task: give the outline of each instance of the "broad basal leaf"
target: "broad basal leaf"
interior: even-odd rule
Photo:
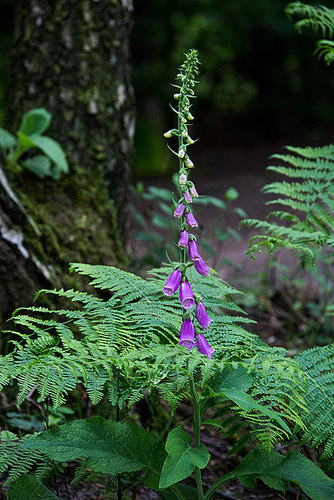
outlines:
[[[257,479],[260,479],[271,488],[284,491],[287,490],[290,481],[300,486],[304,493],[309,496],[312,500],[333,500],[334,496],[334,479],[329,478],[317,465],[298,452],[289,452],[284,456],[276,452],[271,452],[266,454],[263,448],[258,448],[248,454],[236,469],[217,482],[207,493],[204,499],[208,500],[217,488],[223,484],[238,478],[243,485],[247,487],[255,487]]]
[[[31,439],[23,446],[27,448],[39,449],[52,459],[61,462],[71,461],[83,457],[87,459],[87,467],[96,472],[111,474],[136,471],[143,469],[150,469],[143,483],[152,488],[157,488],[159,475],[166,455],[163,442],[160,438],[146,431],[134,423],[124,423],[106,420],[101,417],[93,417],[85,420],[81,420],[58,426],[54,429],[43,432]]]
[[[169,433],[165,447],[168,455],[164,463],[159,484],[160,488],[166,488],[184,479],[190,475],[196,467],[203,468],[207,465],[210,459],[210,455],[207,449],[204,445],[194,448],[191,445],[191,438],[187,432],[184,431],[180,425]]]
[[[19,478],[11,485],[6,494],[8,500],[62,500],[61,498],[55,495],[50,491],[33,475],[24,475]]]

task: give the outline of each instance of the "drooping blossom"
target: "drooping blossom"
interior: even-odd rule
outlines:
[[[186,190],[183,194],[183,196],[186,202],[188,203],[192,203],[192,198],[188,190]]]
[[[193,214],[191,213],[193,212],[190,212],[186,213],[186,219],[187,223],[191,228],[198,227],[198,223]]]
[[[194,335],[195,337],[194,326],[194,325],[192,321],[188,318],[183,321],[180,332],[180,340],[179,344],[183,346],[184,346],[190,350],[195,346]]]
[[[181,231],[179,239],[178,244],[179,247],[186,248],[188,244],[189,240],[189,234],[187,230],[185,229],[182,231]]]
[[[196,271],[203,276],[208,276],[210,271],[208,266],[206,264],[201,256],[200,255],[199,260],[197,260],[193,261]]]
[[[195,311],[195,315],[197,320],[203,328],[207,330],[207,328],[212,320],[209,318],[205,307],[202,301],[200,301],[196,306]]]
[[[176,208],[174,212],[174,217],[179,218],[181,218],[183,215],[185,209],[185,205],[183,203],[179,203]]]
[[[188,248],[189,256],[192,261],[197,261],[201,258],[200,257],[198,250],[197,244],[195,240],[191,240],[189,243]]]
[[[163,293],[168,296],[169,296],[173,295],[180,285],[182,277],[182,273],[177,269],[176,268],[171,274],[167,280],[165,285],[163,289]]]
[[[180,286],[180,298],[182,306],[186,309],[190,309],[194,305],[194,301],[193,294],[191,286],[188,281],[183,281]]]
[[[215,349],[211,348],[203,334],[198,334],[196,338],[196,344],[197,348],[200,353],[206,355],[210,360],[214,350]]]

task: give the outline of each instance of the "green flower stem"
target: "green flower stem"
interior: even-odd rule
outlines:
[[[200,431],[201,423],[200,406],[197,393],[195,386],[193,374],[191,374],[190,379],[190,387],[191,391],[194,410],[194,417],[193,426],[195,437],[195,446],[198,447],[200,446]],[[196,480],[197,486],[198,500],[204,500],[202,481],[201,475],[201,471],[197,466],[195,469]]]

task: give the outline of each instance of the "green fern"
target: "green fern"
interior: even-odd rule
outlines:
[[[292,19],[296,16],[303,18],[295,23],[295,27],[300,34],[304,28],[312,28],[316,33],[320,32],[323,37],[333,38],[334,30],[334,10],[321,5],[315,5],[304,4],[300,2],[293,2],[288,5],[286,9],[286,13],[289,18]],[[323,58],[328,65],[332,63],[334,59],[334,42],[331,40],[324,39],[317,42],[316,47],[315,54],[317,54],[319,58]]]
[[[262,221],[254,219],[248,219],[242,222],[249,226],[263,230],[266,236],[258,235],[252,237],[249,252],[252,256],[255,251],[261,251],[261,246],[267,246],[271,253],[276,249],[284,247],[296,250],[302,254],[303,258],[315,259],[314,249],[326,246],[330,248],[334,247],[334,187],[333,183],[334,177],[334,148],[332,144],[321,148],[301,148],[286,146],[286,150],[296,154],[277,154],[270,157],[281,161],[288,165],[271,166],[267,168],[274,172],[285,176],[288,180],[272,182],[264,187],[263,191],[267,194],[272,194],[279,196],[266,204],[281,204],[289,209],[285,211],[276,211],[269,214],[268,218],[275,217],[279,221]]]
[[[14,320],[18,325],[25,327],[25,334],[16,333],[22,339],[15,344],[14,351],[0,359],[1,369],[1,387],[16,380],[19,386],[18,405],[22,402],[32,388],[36,387],[39,402],[51,397],[54,408],[64,403],[70,391],[79,383],[84,385],[93,404],[97,404],[107,391],[111,404],[131,406],[140,399],[145,391],[156,392],[166,399],[174,411],[180,402],[189,395],[189,374],[194,372],[197,384],[203,387],[208,385],[214,374],[226,368],[232,370],[240,366],[253,375],[253,384],[249,392],[263,405],[276,410],[280,408],[291,421],[304,425],[289,405],[290,397],[296,407],[303,403],[288,389],[292,383],[303,392],[298,364],[287,358],[285,349],[271,349],[255,335],[246,331],[241,325],[248,321],[242,310],[230,299],[237,291],[222,280],[213,272],[209,278],[204,278],[195,272],[189,272],[189,279],[193,289],[202,296],[213,320],[206,336],[215,350],[215,356],[211,360],[194,350],[190,352],[185,348],[178,345],[182,316],[182,312],[178,297],[166,297],[161,291],[171,270],[170,265],[151,272],[151,278],[147,280],[112,267],[75,264],[71,268],[82,274],[89,276],[97,289],[110,291],[110,298],[102,300],[85,293],[61,290],[48,292],[71,300],[81,305],[81,309],[50,311],[45,308],[34,307],[16,312]],[[283,438],[282,429],[256,409],[244,410],[235,405],[235,412],[240,414],[254,429],[254,438],[260,438],[270,448],[275,439]],[[121,390],[116,386],[115,372],[121,375]]]

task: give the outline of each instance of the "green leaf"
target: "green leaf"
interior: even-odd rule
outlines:
[[[285,457],[276,452],[271,452],[266,454],[263,448],[258,448],[249,453],[233,472],[224,477],[215,484],[213,488],[208,491],[205,498],[209,499],[212,493],[221,485],[233,479],[238,478],[243,485],[247,487],[255,487],[257,479],[260,479],[271,488],[284,491],[288,488],[288,483],[291,481],[300,486],[304,493],[314,500],[333,500],[334,496],[334,479],[329,478],[317,465],[298,452],[289,451]]]
[[[118,474],[146,469],[150,469],[142,482],[147,486],[157,490],[161,468],[166,455],[163,442],[160,438],[146,431],[134,423],[124,423],[106,420],[101,417],[93,417],[88,419],[76,421],[61,425],[53,429],[43,432],[29,440],[23,447],[42,451],[50,458],[59,462],[77,460],[80,456],[87,459],[87,467],[96,472],[111,474]]]
[[[201,410],[202,417],[208,409],[219,404],[227,399],[224,393],[225,388],[226,389],[238,387],[242,391],[246,392],[252,385],[253,378],[243,367],[239,367],[230,371],[226,368],[222,370],[217,371],[210,381],[210,391],[205,391],[200,398]]]
[[[21,132],[17,132],[17,135],[19,139],[19,143],[20,149],[19,151],[20,155],[26,150],[33,147],[36,147],[35,142],[28,136]]]
[[[51,163],[49,159],[45,156],[43,155],[38,155],[34,157],[21,162],[21,163],[25,168],[33,173],[42,179],[43,178],[51,175]]]
[[[198,494],[196,489],[184,484],[180,483],[181,484],[176,484],[169,488],[165,490],[160,490],[159,495],[165,500],[178,500],[181,498],[185,500],[198,500]]]
[[[241,408],[246,411],[257,410],[264,415],[275,421],[289,434],[291,434],[291,431],[284,420],[280,416],[279,414],[258,403],[248,394],[238,389],[232,387],[226,389],[224,388],[222,392],[224,396],[231,400]]]
[[[23,475],[13,482],[6,494],[8,500],[36,500],[37,498],[40,500],[62,500],[61,498],[55,495],[50,491],[33,475]]]
[[[34,145],[42,150],[45,155],[49,157],[51,161],[55,163],[60,170],[65,173],[68,173],[69,170],[67,161],[66,160],[65,155],[62,149],[58,143],[52,139],[48,137],[43,136],[33,137]]]
[[[51,117],[50,113],[43,108],[38,108],[30,111],[25,114],[22,121],[18,131],[28,136],[37,135],[41,135],[49,126],[51,122]]]
[[[15,144],[16,143],[16,139],[11,133],[4,129],[0,127],[0,147],[5,150],[12,148]]]
[[[191,437],[179,426],[174,429],[169,433],[165,447],[168,454],[163,466],[159,485],[162,489],[170,486],[188,477],[196,467],[203,468],[207,465],[210,459],[210,455],[207,449],[204,445],[194,448],[191,445]]]

